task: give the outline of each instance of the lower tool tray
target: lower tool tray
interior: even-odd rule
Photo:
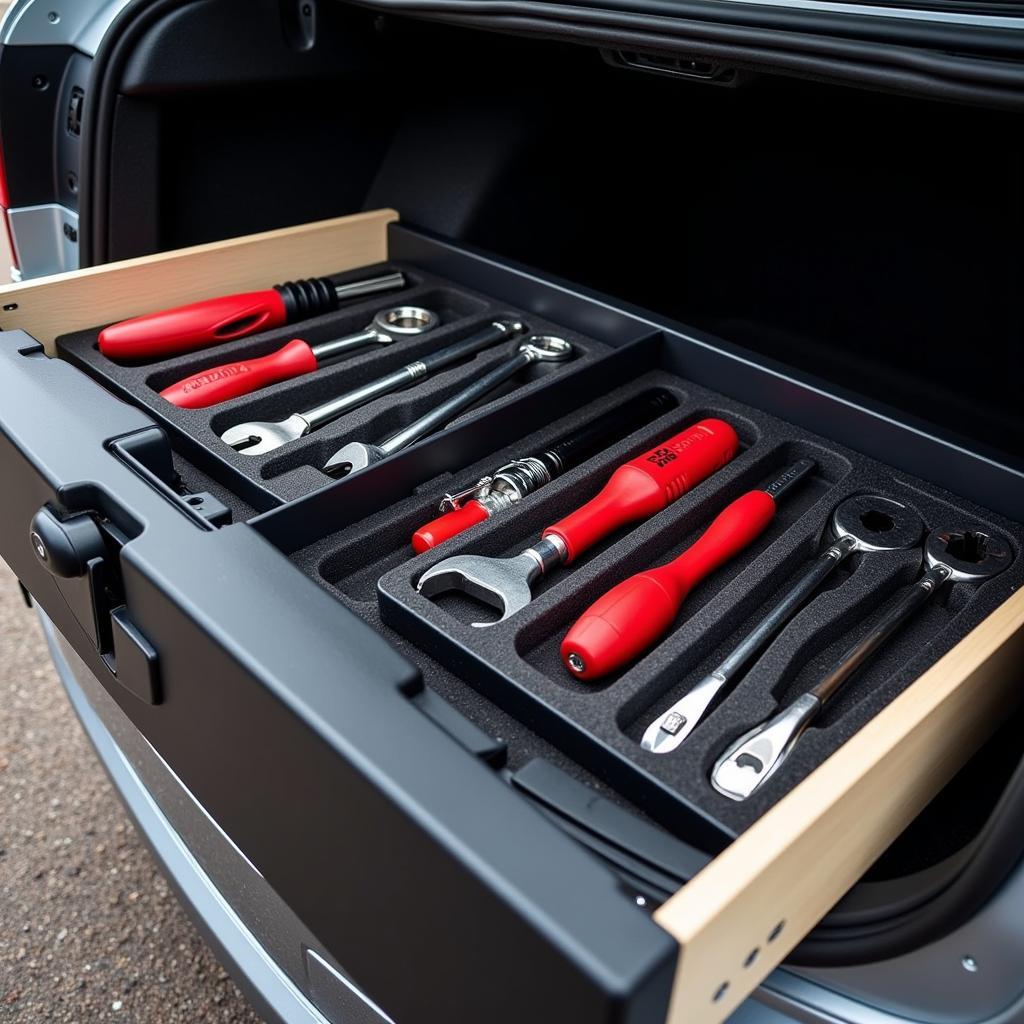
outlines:
[[[434,513],[441,488],[422,492],[318,545],[320,574],[352,608],[370,610],[376,578],[381,620],[535,729],[676,833],[714,848],[746,828],[1010,595],[1023,579],[1020,526],[939,489],[765,414],[655,368],[456,477],[458,483],[538,446],[634,395],[657,386],[674,395],[677,407],[529,496],[516,507],[417,557],[408,546],[413,529]],[[679,748],[666,756],[641,749],[643,729],[716,665],[823,548],[832,509],[853,495],[878,495],[917,510],[926,531],[967,523],[1010,537],[1014,553],[1010,567],[984,583],[949,583],[862,667],[801,738],[776,774],[740,803],[717,793],[708,780],[716,759],[731,742],[814,684],[833,661],[869,629],[885,602],[922,573],[922,547],[853,555],[811,598],[740,681]],[[531,603],[506,620],[480,629],[470,624],[494,612],[459,594],[428,600],[415,587],[424,570],[453,553],[513,556],[538,539],[542,530],[594,495],[616,467],[707,415],[733,424],[743,446],[732,462],[650,519],[599,544],[569,566],[537,582]],[[670,631],[643,658],[604,678],[590,683],[573,677],[562,664],[558,648],[569,626],[598,596],[633,573],[664,563],[688,547],[722,508],[747,490],[758,488],[799,458],[815,460],[815,472],[780,503],[775,518],[759,538],[690,593]]]

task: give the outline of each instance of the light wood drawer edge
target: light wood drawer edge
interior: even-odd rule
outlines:
[[[5,330],[26,330],[52,354],[54,339],[64,333],[218,295],[268,288],[275,283],[348,270],[387,259],[387,225],[399,218],[396,212],[387,209],[357,214],[190,247],[0,287],[0,307],[16,303],[16,310],[0,309],[0,325]]]
[[[659,909],[654,919],[681,944],[667,1024],[716,1024],[732,1012],[822,918],[990,734],[1021,695],[1024,672],[1024,591],[1018,591]],[[774,942],[767,938],[780,921],[785,923]],[[754,962],[744,965],[755,949]],[[729,987],[715,1000],[724,983]]]

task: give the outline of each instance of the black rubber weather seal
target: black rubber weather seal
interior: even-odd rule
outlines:
[[[363,6],[419,18],[487,30],[604,47],[621,47],[712,58],[752,69],[865,85],[877,89],[963,102],[1014,109],[1024,107],[1024,32],[897,21],[853,14],[830,14],[735,4],[679,4],[676,17],[663,17],[664,5],[651,0],[651,13],[560,5],[540,2],[480,2],[476,0],[431,0],[430,4],[403,0],[359,0]],[[696,15],[682,16],[697,7]]]
[[[945,936],[964,924],[994,897],[1024,856],[1024,766],[1023,762],[1015,771],[982,830],[967,848],[945,862],[945,866],[957,872],[945,887],[903,913],[884,917],[849,928],[831,928],[829,915],[791,954],[786,962],[807,967],[844,966],[869,963],[902,955]],[[934,884],[936,876],[922,871],[921,877]]]
[[[166,14],[190,4],[207,0],[131,0],[113,21],[96,52],[90,74],[92,99],[84,105],[81,141],[79,228],[80,242],[80,266],[84,268],[108,262],[108,229],[110,206],[110,152],[114,118],[122,74],[143,35]]]

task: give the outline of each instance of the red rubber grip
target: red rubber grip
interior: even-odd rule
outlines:
[[[300,339],[295,339],[269,356],[220,365],[191,376],[165,388],[160,393],[166,400],[181,408],[203,408],[256,391],[277,382],[310,373],[317,369],[317,360],[310,346]]]
[[[445,514],[424,525],[415,532],[412,538],[412,547],[418,554],[435,547],[442,542],[487,519],[489,514],[479,501],[471,500],[460,507]]]
[[[99,333],[99,348],[103,354],[114,360],[132,360],[155,359],[214,345],[287,323],[287,315],[282,296],[274,289],[220,297],[145,315],[110,325]]]
[[[692,545],[671,563],[634,575],[611,589],[595,602],[573,625],[562,642],[561,655],[564,663],[577,678],[593,679],[618,669],[651,647],[671,626],[684,600],[693,587],[757,538],[772,520],[776,507],[774,499],[764,491],[757,490],[746,493],[727,506]]]
[[[565,543],[569,562],[604,537],[625,525],[656,513],[729,462],[738,450],[739,440],[733,428],[720,419],[705,419],[616,469],[602,490],[590,501],[543,532],[543,536],[555,535]]]

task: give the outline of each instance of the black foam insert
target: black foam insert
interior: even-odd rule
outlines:
[[[251,505],[264,510],[325,487],[333,480],[320,468],[343,443],[353,440],[379,442],[419,417],[507,358],[516,346],[512,339],[487,348],[468,360],[416,382],[414,386],[371,401],[312,432],[267,454],[252,456],[231,449],[219,437],[230,426],[249,421],[275,421],[319,405],[472,334],[497,318],[520,319],[532,334],[558,334],[575,344],[572,362],[533,364],[452,422],[460,422],[512,394],[526,394],[579,369],[608,351],[607,346],[540,318],[503,306],[480,294],[401,263],[390,263],[360,269],[355,276],[371,276],[391,269],[406,272],[407,288],[348,304],[334,312],[209,348],[145,363],[115,363],[98,351],[99,327],[68,334],[56,340],[60,355],[99,379],[124,398],[149,410],[171,433],[182,452],[200,470],[223,480]],[[158,392],[176,381],[224,363],[267,355],[298,336],[313,346],[364,329],[379,310],[399,305],[420,305],[439,313],[442,324],[433,330],[383,346],[372,346],[313,372],[207,408],[180,409],[162,398]]]

